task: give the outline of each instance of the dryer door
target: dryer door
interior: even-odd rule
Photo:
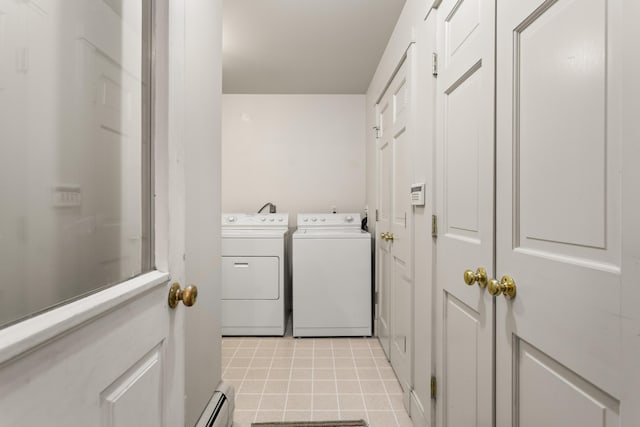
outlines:
[[[279,261],[278,257],[234,257],[222,256],[222,299],[229,300],[277,300],[279,297]]]

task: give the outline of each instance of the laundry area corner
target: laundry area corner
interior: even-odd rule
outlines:
[[[224,94],[223,99],[222,132],[222,174],[223,288],[227,292],[239,292],[232,277],[252,277],[256,282],[254,290],[265,289],[266,283],[282,282],[278,292],[265,296],[260,304],[282,304],[278,308],[279,324],[290,325],[289,335],[296,329],[296,303],[308,304],[296,298],[296,289],[301,289],[301,281],[295,278],[304,272],[296,266],[301,226],[313,227],[317,232],[346,230],[357,231],[352,236],[369,237],[361,240],[370,246],[371,238],[360,229],[365,216],[366,166],[365,95],[297,94]],[[368,336],[372,335],[371,304],[371,249],[364,246],[359,257],[368,263],[359,267],[366,275],[357,274],[358,291],[350,291],[346,278],[333,285],[328,282],[321,288],[327,302],[353,298],[354,292],[363,300],[352,305],[352,309],[361,313],[358,335]],[[227,316],[240,316],[241,297],[225,298],[223,293],[223,328],[227,335],[285,335],[285,328],[278,331],[268,328],[250,333],[224,323]],[[279,268],[268,271],[268,265],[258,265],[267,259],[260,257],[260,245],[265,246],[267,230],[278,231],[277,252],[268,256],[279,257]],[[324,257],[316,255],[311,264],[318,267],[313,277],[319,280],[318,272],[341,271],[339,264],[327,265],[330,250]],[[331,306],[322,307],[316,300],[313,306],[326,311],[326,317],[345,316],[344,309]],[[338,251],[334,254],[347,269],[353,260]],[[242,263],[227,264],[231,257],[246,257]],[[254,310],[256,303],[250,311],[257,326],[260,314]],[[326,336],[340,335],[337,329],[322,334]],[[253,238],[247,240],[237,234],[251,234],[253,229]],[[268,207],[257,213],[266,202]],[[314,245],[321,241],[310,238]],[[317,233],[303,233],[307,236]]]

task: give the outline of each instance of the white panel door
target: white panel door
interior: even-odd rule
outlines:
[[[26,146],[48,146],[40,155],[59,160],[48,172],[46,185],[69,181],[82,183],[81,197],[75,211],[58,211],[60,216],[78,212],[78,220],[59,230],[52,221],[50,231],[79,241],[76,257],[68,257],[61,246],[52,256],[39,256],[51,265],[52,274],[40,276],[42,292],[56,280],[56,271],[65,269],[69,260],[80,260],[66,279],[78,282],[79,293],[93,282],[110,283],[135,275],[141,265],[140,205],[144,203],[141,191],[142,129],[146,130],[142,112],[143,74],[143,41],[149,40],[143,29],[141,3],[63,1],[0,2],[3,22],[11,22],[10,30],[0,36],[21,47],[25,69],[9,69],[12,74],[20,76],[24,91],[13,85],[0,92],[0,105],[14,105],[15,97],[26,97],[23,129],[42,129],[35,133],[23,132]],[[153,271],[0,330],[0,424],[14,427],[42,425],[62,426],[175,426],[184,423],[183,314],[167,307],[169,274],[165,272]],[[183,276],[184,222],[180,223],[185,207],[173,205],[172,243],[179,253],[158,252],[156,262],[177,281]],[[42,227],[39,217],[51,216],[51,203],[47,198],[26,210],[33,223]],[[172,195],[180,190],[175,169],[169,179]],[[168,240],[169,230],[158,224],[158,242]],[[15,180],[21,182],[33,172],[26,168],[16,172]],[[168,187],[157,186],[158,199],[167,202]],[[35,257],[24,270],[39,271]],[[165,213],[170,206],[159,201],[156,209]],[[13,61],[13,52],[1,58],[0,62]],[[73,156],[87,160],[86,164],[78,164]],[[169,156],[160,146],[156,152]],[[93,245],[83,244],[92,239]]]
[[[493,271],[494,247],[494,129],[493,125],[494,95],[494,2],[479,0],[444,0],[438,8],[439,66],[437,82],[436,192],[436,210],[438,218],[436,290],[436,321],[437,375],[439,386],[437,405],[437,425],[448,427],[492,425],[492,376],[493,298],[479,285],[468,286],[463,279],[465,270],[477,271],[481,267],[489,276]]]
[[[391,129],[387,130],[393,149],[392,200],[390,237],[391,249],[391,324],[390,361],[405,394],[405,406],[408,410],[409,394],[412,388],[411,372],[413,300],[413,272],[411,264],[412,244],[411,222],[412,216],[409,193],[412,174],[411,144],[409,122],[411,111],[411,73],[414,50],[410,47],[406,58],[394,77],[387,91],[393,106]]]
[[[184,52],[185,43],[197,57],[208,44],[194,44],[194,38],[184,42],[185,2],[154,1],[156,24],[154,123],[155,184],[153,202],[155,233],[155,270],[0,330],[0,425],[16,427],[53,426],[176,427],[194,423],[219,379],[219,366],[209,343],[193,342],[192,352],[210,365],[196,367],[205,384],[188,398],[199,405],[185,418],[185,307],[181,302],[175,310],[168,306],[169,286],[175,281],[206,276],[210,279],[203,293],[218,297],[211,259],[194,253],[219,240],[215,218],[219,210],[219,193],[209,193],[202,197],[185,199],[185,189],[218,179],[212,171],[218,170],[214,149],[219,150],[219,137],[213,145],[210,131],[201,133],[201,140],[184,138]],[[16,80],[38,95],[29,99],[39,114],[26,114],[22,129],[47,129],[42,122],[52,121],[62,127],[63,144],[41,130],[26,142],[51,146],[39,155],[60,157],[59,170],[53,176],[62,179],[73,173],[90,175],[83,189],[82,208],[86,210],[98,204],[106,215],[78,230],[62,229],[72,237],[85,238],[95,234],[99,244],[82,255],[84,260],[95,259],[72,273],[110,281],[117,271],[129,271],[140,264],[140,251],[131,250],[131,243],[150,237],[131,233],[133,221],[142,220],[134,205],[144,203],[139,188],[126,182],[139,183],[141,158],[141,133],[151,130],[141,122],[140,87],[150,83],[141,72],[141,38],[142,2],[63,0],[33,0],[21,2],[0,0],[0,111],[23,106],[11,97],[25,92],[8,86]],[[211,163],[189,162],[192,172],[185,173],[185,161],[196,157],[196,144],[205,141]],[[77,172],[68,158],[82,150],[90,151],[89,161]],[[220,342],[215,316],[204,332],[212,343]],[[190,227],[198,228],[199,238],[186,239],[187,211],[201,215],[190,219]],[[3,50],[6,40],[21,46],[19,60],[14,62],[15,49]],[[130,193],[123,204],[111,203],[113,193]],[[216,32],[222,27],[208,18],[204,24]],[[212,310],[216,307],[194,306],[192,312]],[[220,99],[207,92],[207,102],[219,103]],[[106,181],[120,183],[119,188],[104,186]],[[10,62],[30,69],[7,67],[3,65]],[[73,150],[62,151],[66,144],[78,144]],[[185,254],[191,255],[189,269],[185,268]],[[28,167],[14,173],[29,175]],[[169,46],[168,39],[184,41]],[[70,118],[55,122],[58,116]],[[196,78],[192,83],[202,89]],[[47,198],[44,208],[51,209]]]
[[[410,132],[408,126],[411,109],[410,86],[410,65],[413,57],[411,47],[378,105],[379,117],[378,163],[379,167],[378,198],[377,248],[378,256],[378,335],[405,393],[405,403],[408,407],[408,399],[412,384],[411,378],[412,330],[413,283],[411,261],[411,208],[409,194],[412,161],[410,157]]]
[[[621,375],[621,294],[622,202],[621,195],[622,141],[620,133],[623,52],[621,52],[622,2],[617,0],[498,1],[497,35],[497,280],[508,274],[515,281],[517,294],[514,299],[498,297],[496,301],[496,326],[497,426],[620,426]]]

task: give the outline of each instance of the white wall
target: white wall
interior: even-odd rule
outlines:
[[[222,129],[222,212],[255,212],[267,201],[274,202],[279,212],[289,212],[291,226],[295,226],[296,214],[300,212],[330,212],[334,205],[339,212],[362,212],[365,205],[365,95],[223,95]]]

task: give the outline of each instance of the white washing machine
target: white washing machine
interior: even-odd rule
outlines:
[[[298,214],[297,229],[292,238],[293,333],[294,337],[320,336],[370,336],[372,331],[371,239],[369,233],[361,230],[360,214]]]
[[[288,214],[245,214],[222,214],[222,295],[221,306],[223,335],[284,335],[288,309],[285,286],[288,281],[288,267],[286,245],[288,234]]]

